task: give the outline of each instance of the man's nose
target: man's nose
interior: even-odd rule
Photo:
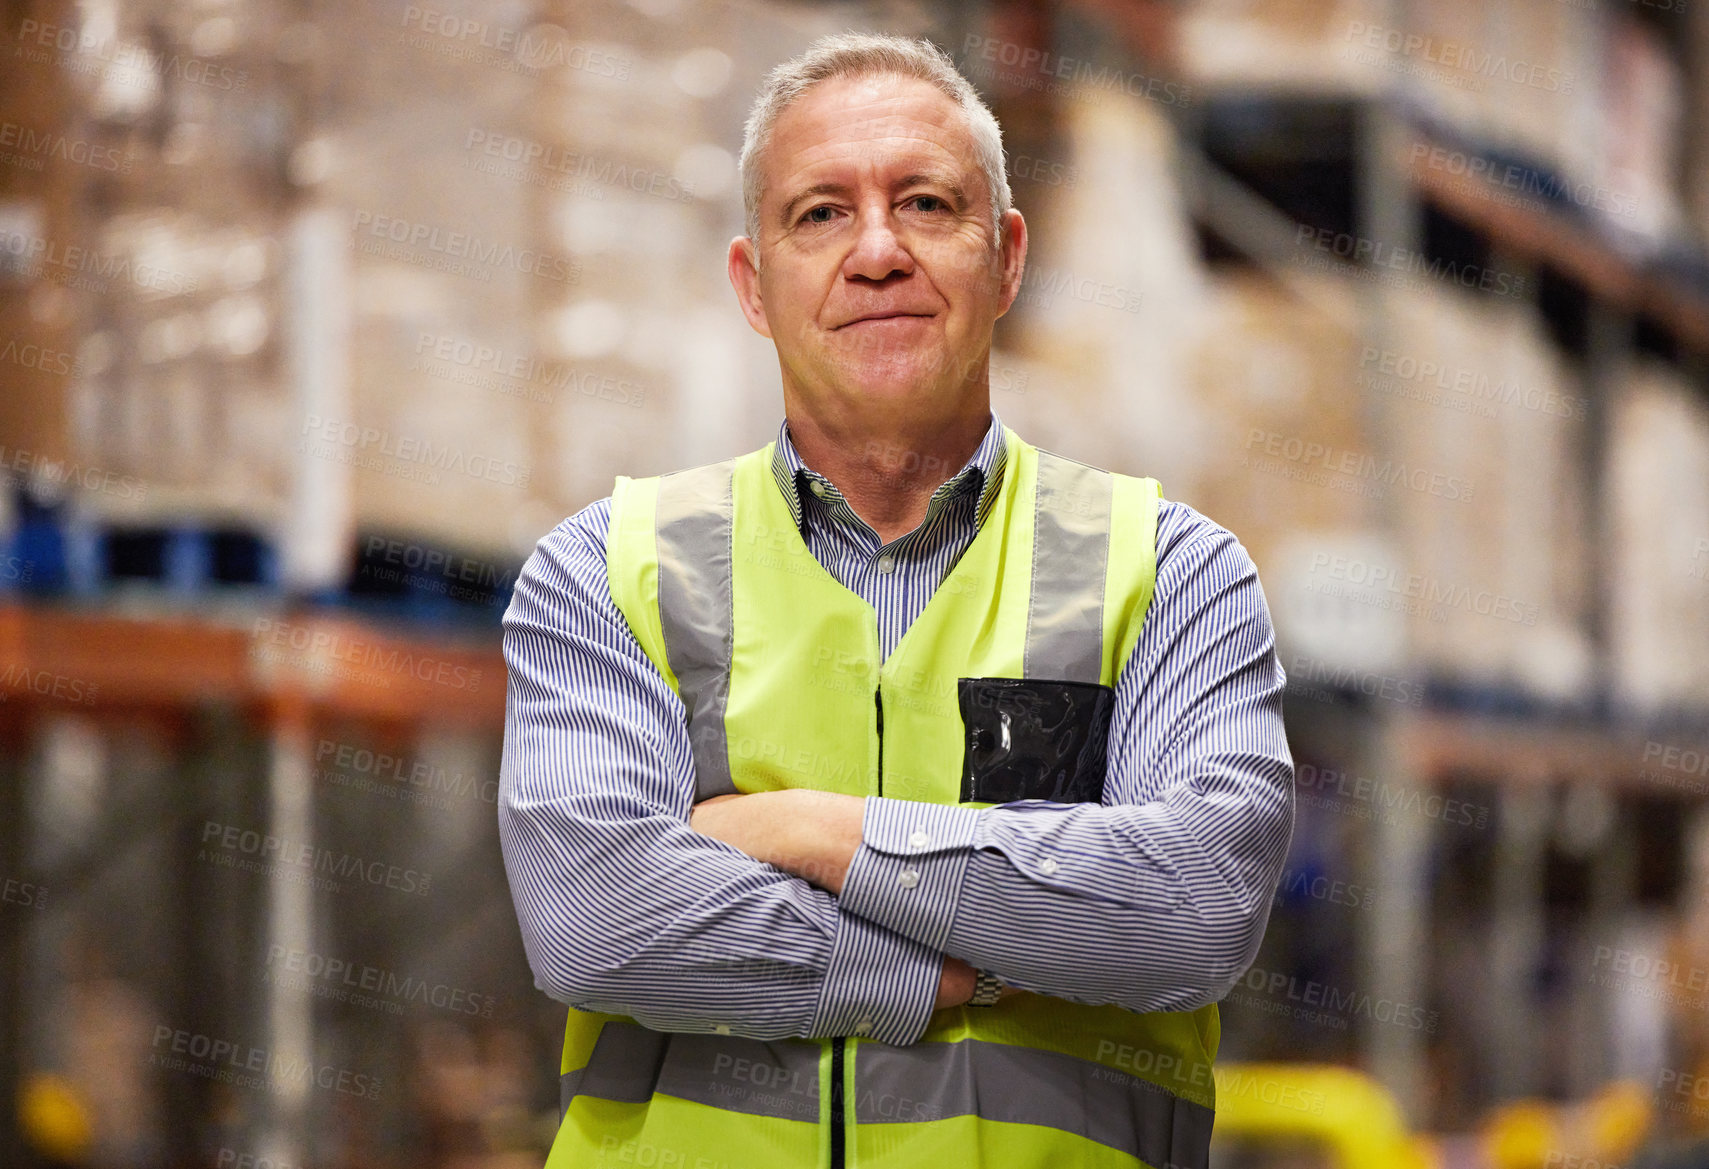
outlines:
[[[862,210],[857,223],[857,234],[854,246],[845,260],[842,271],[845,278],[862,277],[879,282],[893,274],[911,275],[915,261],[900,238],[895,221],[889,211]]]

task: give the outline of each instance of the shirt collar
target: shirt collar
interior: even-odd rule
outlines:
[[[973,479],[978,486],[977,525],[982,525],[1002,483],[1007,454],[1006,428],[993,410],[987,431],[978,446],[961,469],[934,492],[934,501],[967,489],[966,482]],[[780,425],[772,461],[773,476],[789,507],[798,530],[803,525],[804,507],[801,493],[809,483],[817,481],[834,490],[830,480],[807,466],[793,445],[786,417]]]

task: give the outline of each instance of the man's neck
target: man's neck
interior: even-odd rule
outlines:
[[[853,425],[840,429],[834,420],[817,419],[804,411],[788,413],[789,437],[805,464],[835,483],[857,515],[887,543],[917,528],[923,520],[933,492],[962,468],[977,449],[992,423],[988,399],[981,408],[949,420],[910,427],[903,425]]]

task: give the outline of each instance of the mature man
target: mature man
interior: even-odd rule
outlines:
[[[542,989],[572,1006],[562,1062],[563,1118],[549,1164],[911,1169],[923,1166],[1204,1166],[1212,1117],[1218,1001],[1257,950],[1292,825],[1292,776],[1270,620],[1250,558],[1230,534],[1141,479],[1098,470],[1026,444],[991,413],[987,372],[993,325],[1017,296],[1027,248],[1026,223],[1011,204],[997,123],[947,56],[924,42],[851,34],[823,39],[771,74],[749,120],[742,158],[748,232],[730,245],[727,267],[744,314],[779,352],[786,418],[774,444],[729,462],[618,484],[543,540],[519,580],[504,625],[510,684],[500,814],[504,853],[530,962]]]

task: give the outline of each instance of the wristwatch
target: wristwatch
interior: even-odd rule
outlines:
[[[983,970],[976,970],[976,979],[974,991],[967,1004],[971,1006],[991,1006],[998,1002],[1001,991],[1004,985],[996,975]]]

